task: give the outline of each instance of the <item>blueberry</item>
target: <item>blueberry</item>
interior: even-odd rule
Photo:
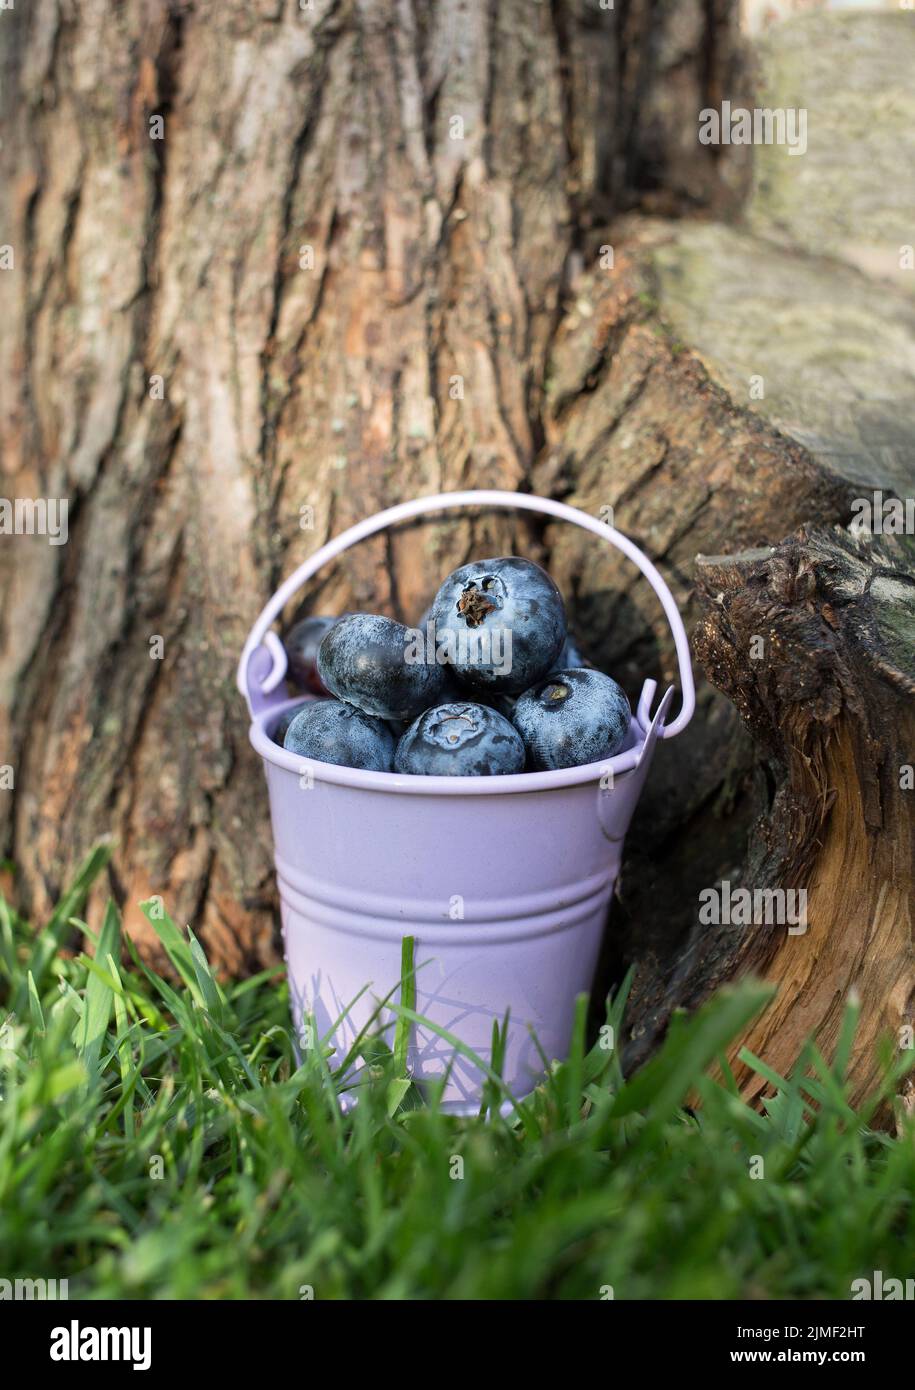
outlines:
[[[475,703],[456,702],[440,705],[426,711],[412,723],[397,745],[394,764],[396,772],[426,775],[482,776],[523,772],[525,756],[523,741],[509,722],[494,709]]]
[[[552,674],[519,697],[512,721],[524,740],[529,768],[536,770],[560,769],[599,761],[613,756],[623,745],[630,725],[631,711],[626,695],[613,679],[594,669],[579,668]]]
[[[326,616],[309,616],[299,620],[292,625],[283,638],[283,645],[286,651],[288,677],[300,691],[311,691],[318,694],[328,694],[318,674],[316,662],[318,649],[323,636],[340,619]]]
[[[317,665],[319,676],[332,694],[372,715],[391,720],[409,720],[444,697],[449,677],[445,667],[435,660],[435,650],[428,651],[425,643],[418,640],[417,631],[386,617],[355,613],[340,619],[325,635],[319,648]]]
[[[388,771],[392,770],[395,739],[384,721],[366,714],[353,706],[334,699],[323,699],[308,702],[293,718],[286,733],[284,747],[295,754],[323,762],[373,771]]]
[[[590,665],[582,653],[575,639],[569,634],[566,638],[560,651],[550,670],[551,674],[574,668],[582,668]]]
[[[510,721],[514,712],[517,697],[504,693],[494,692],[490,695],[479,697],[481,703],[485,703]]]
[[[432,615],[440,654],[449,662],[459,679],[476,692],[520,693],[548,673],[560,651],[567,632],[562,598],[554,582],[538,564],[515,556],[472,562],[454,571],[442,585],[432,605]]]
[[[281,716],[271,734],[273,741],[283,747],[285,735],[292,721],[298,713],[310,703],[309,701],[302,701],[286,710]]]

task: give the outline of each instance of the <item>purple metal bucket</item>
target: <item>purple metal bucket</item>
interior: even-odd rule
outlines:
[[[675,601],[655,567],[631,541],[594,517],[562,503],[511,492],[471,491],[420,498],[369,517],[327,544],[288,578],[263,609],[248,638],[239,663],[238,684],[251,712],[250,740],[264,762],[270,801],[285,948],[295,1026],[313,1014],[319,1039],[330,1041],[338,1062],[400,977],[402,937],[415,937],[416,1011],[490,1061],[493,1022],[510,1012],[502,1077],[516,1097],[530,1092],[544,1072],[538,1044],[549,1060],[567,1055],[576,995],[589,991],[625,838],[658,739],[672,738],[690,722],[695,702],[687,637]],[[473,505],[534,511],[574,523],[620,549],[635,563],[657,593],[671,627],[679,661],[682,707],[671,724],[665,724],[674,689],[669,689],[651,717],[656,682],[645,680],[626,745],[612,760],[565,770],[478,778],[426,777],[370,772],[306,760],[275,745],[269,734],[291,701],[282,693],[286,655],[272,624],[295,593],[326,563],[368,535],[425,513]],[[478,1107],[484,1074],[433,1029],[415,1027],[410,1050],[411,1073],[417,1082],[438,1081],[448,1073],[442,1105],[458,1113]],[[395,1018],[387,1009],[378,1023],[390,1043]]]

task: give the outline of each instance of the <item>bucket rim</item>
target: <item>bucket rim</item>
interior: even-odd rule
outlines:
[[[403,794],[456,796],[499,795],[555,790],[599,781],[610,772],[614,779],[633,770],[639,763],[645,750],[648,732],[633,713],[630,723],[630,746],[610,758],[565,769],[469,777],[413,774],[372,771],[309,759],[280,747],[266,732],[264,724],[272,721],[286,706],[301,702],[300,697],[273,707],[255,718],[249,726],[249,739],[254,749],[268,764],[300,775],[309,771],[312,780],[370,791]]]

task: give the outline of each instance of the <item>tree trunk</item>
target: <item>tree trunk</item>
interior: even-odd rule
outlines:
[[[804,894],[808,901],[789,926],[757,920],[744,930],[726,922],[699,927],[685,952],[676,987],[677,1005],[750,967],[779,985],[776,1000],[751,1030],[744,1044],[779,1071],[789,1070],[809,1034],[829,1057],[835,1052],[845,1004],[857,996],[860,1012],[854,1080],[856,1100],[873,1090],[879,1078],[878,1043],[889,1037],[896,1047],[911,1047],[915,970],[910,889],[915,877],[915,804],[912,759],[915,730],[915,552],[894,536],[854,541],[838,529],[800,534],[776,548],[723,559],[699,557],[699,591],[706,613],[696,633],[697,651],[713,681],[733,699],[765,754],[773,791],[767,813],[751,834],[745,888],[754,894],[775,884]],[[757,1091],[764,1083],[744,1073]]]
[[[16,782],[0,803],[22,904],[40,920],[76,863],[102,834],[114,837],[111,886],[141,944],[151,948],[137,902],[158,892],[178,919],[192,920],[219,966],[240,973],[278,958],[267,802],[232,674],[248,625],[281,577],[348,523],[404,497],[468,486],[544,491],[593,510],[612,505],[617,523],[656,559],[694,621],[701,613],[691,587],[695,556],[776,544],[799,527],[847,520],[853,481],[737,397],[658,317],[668,224],[612,221],[635,208],[666,215],[732,211],[748,184],[746,153],[702,146],[689,133],[699,108],[745,83],[734,4],[638,0],[606,10],[586,0],[501,3],[259,0],[255,5],[38,1],[2,14],[0,240],[14,247],[14,268],[1,273],[0,403],[7,495],[70,499],[68,545],[17,535],[0,548],[4,594],[1,736]],[[633,1059],[662,1029],[671,1006],[700,997],[715,972],[682,964],[702,888],[745,860],[753,822],[789,785],[835,825],[843,791],[826,813],[818,779],[802,786],[794,744],[750,724],[735,659],[720,676],[719,635],[705,619],[701,651],[731,702],[704,686],[690,735],[664,748],[633,837],[605,979],[637,960]],[[671,654],[652,608],[627,567],[559,527],[488,514],[409,528],[352,550],[309,595],[312,612],[364,607],[416,621],[442,574],[475,554],[517,549],[549,564],[594,655],[635,691],[645,672],[672,674]],[[799,810],[799,862],[749,849],[753,883],[824,865],[811,814]],[[900,806],[876,836],[870,883],[885,880],[903,825]],[[784,948],[775,958],[788,1008],[803,985]],[[866,768],[846,722],[841,767],[864,785]],[[772,960],[757,948],[731,952],[719,975]],[[735,560],[716,583],[739,596],[747,562]],[[833,1016],[826,1002],[802,1016],[812,1026]]]

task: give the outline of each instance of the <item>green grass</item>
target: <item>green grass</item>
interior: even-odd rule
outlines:
[[[68,1277],[70,1297],[301,1298],[311,1289],[317,1298],[602,1298],[611,1285],[616,1298],[848,1297],[851,1280],[879,1269],[896,1278],[915,1274],[915,1134],[892,1138],[868,1126],[914,1059],[888,1049],[883,1087],[858,1114],[847,1103],[842,1074],[856,1023],[853,1009],[831,1065],[810,1047],[794,1081],[772,1078],[778,1091],[764,1116],[742,1104],[728,1075],[721,1084],[707,1075],[768,996],[753,982],[723,993],[693,1016],[676,1017],[664,1047],[642,1071],[623,1081],[613,1048],[585,1048],[585,1007],[580,1002],[571,1055],[530,1099],[499,1116],[505,1094],[495,1067],[487,1088],[485,1116],[458,1121],[419,1099],[403,1073],[408,1023],[415,1017],[408,988],[393,1051],[366,1040],[373,1076],[350,1115],[339,1108],[340,1077],[329,1071],[320,1046],[296,1063],[284,989],[268,978],[218,984],[195,937],[149,911],[174,970],[171,983],[123,956],[118,914],[109,907],[93,959],[60,954],[105,855],[98,851],[37,936],[0,901],[0,1277]],[[610,1005],[608,1021],[619,1037],[623,995]],[[403,954],[407,981],[413,953],[408,939]]]

